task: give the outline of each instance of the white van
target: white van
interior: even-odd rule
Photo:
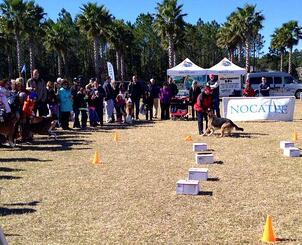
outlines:
[[[302,83],[298,83],[291,75],[285,72],[257,72],[255,73],[248,73],[246,76],[246,80],[248,80],[254,90],[259,90],[259,87],[261,83],[261,77],[265,77],[270,85],[270,95],[273,96],[295,96],[296,98],[300,98],[300,94],[302,93]]]

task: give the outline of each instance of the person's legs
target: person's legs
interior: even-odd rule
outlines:
[[[87,112],[85,110],[81,110],[81,128],[86,128],[87,126]]]
[[[196,112],[197,119],[198,123],[198,129],[199,135],[202,135],[203,133],[203,113],[201,112]]]
[[[109,113],[112,123],[114,120],[113,116],[114,118],[113,112],[114,114],[114,102],[111,98],[111,100],[108,100],[109,106]]]
[[[140,103],[140,99],[134,101],[135,107],[135,115],[136,119],[139,119],[139,111]]]
[[[166,111],[166,119],[169,120],[170,118],[170,104],[167,104]]]
[[[73,128],[80,128],[80,124],[79,117],[80,112],[79,108],[73,108],[73,110],[75,114],[75,118],[73,126]]]
[[[195,115],[194,104],[192,104],[192,120],[195,120]]]
[[[220,102],[218,98],[218,100],[216,99],[214,100],[213,101],[213,111],[216,115],[216,116],[220,118],[221,117],[220,113],[220,109],[219,106]]]
[[[70,112],[61,112],[61,119],[62,129],[68,129],[69,127],[69,122]]]
[[[162,103],[160,103],[161,111],[161,120],[164,120],[164,115],[165,111],[164,108],[164,104]]]
[[[153,113],[154,118],[157,118],[158,114],[159,102],[159,98],[155,98],[153,99],[154,111],[154,115]]]
[[[38,103],[37,109],[40,117],[41,116],[47,116],[48,114],[48,112],[47,103],[40,101]]]

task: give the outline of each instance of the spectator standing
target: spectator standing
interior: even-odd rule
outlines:
[[[36,68],[33,72],[33,74],[32,78],[28,80],[27,87],[29,90],[34,92],[38,95],[36,105],[35,112],[35,114],[38,110],[39,116],[46,116],[48,113],[47,103],[46,101],[47,97],[46,84],[44,80],[40,78],[40,75],[38,70]]]
[[[69,130],[69,122],[70,114],[72,110],[72,96],[68,81],[65,79],[64,78],[62,82],[62,86],[60,89],[58,93],[58,97],[60,106],[61,118],[61,125],[63,130]]]
[[[133,75],[132,80],[129,85],[128,91],[129,97],[130,97],[132,102],[135,106],[135,116],[136,120],[139,120],[139,113],[140,105],[140,101],[142,94],[142,88],[138,81],[136,76],[134,76]]]
[[[197,100],[197,98],[201,92],[201,90],[199,86],[198,87],[198,82],[195,80],[194,80],[191,87],[190,86],[189,95],[190,104],[192,107],[192,119],[195,120],[195,115],[194,106]]]
[[[260,90],[260,94],[265,97],[268,96],[269,96],[270,88],[270,87],[268,83],[266,78],[264,77],[261,78],[262,82],[260,85],[259,90]]]
[[[50,81],[48,81],[46,86],[47,92],[47,97],[46,102],[48,106],[49,112],[51,113],[49,113],[53,118],[54,119],[58,119],[59,117],[59,112],[57,100],[57,96],[55,92],[54,83]]]
[[[150,95],[152,99],[153,97],[153,102],[154,112],[153,117],[156,118],[157,118],[158,114],[159,102],[160,88],[156,83],[155,79],[151,78],[153,79],[150,79]]]
[[[169,76],[168,81],[168,85],[170,89],[171,95],[173,97],[174,97],[178,94],[178,90],[177,86],[171,76],[170,78]]]
[[[106,81],[105,82],[103,86],[105,93],[105,101],[106,115],[106,119],[107,123],[111,123],[113,122],[113,118],[114,102],[115,97],[114,96],[114,91],[111,82],[111,78],[108,76]]]
[[[103,120],[104,98],[106,93],[105,92],[104,88],[101,86],[100,85],[96,79],[93,84],[93,88],[97,91],[96,96],[96,112],[98,115],[100,125],[103,126]]]
[[[242,92],[242,95],[245,97],[254,97],[256,94],[254,90],[251,86],[249,82],[247,81],[246,80],[245,87]]]
[[[219,88],[219,83],[218,81],[213,74],[210,74],[209,77],[210,79],[207,84],[209,85],[212,90],[213,110],[213,111],[216,115],[216,116],[220,118],[221,117],[220,112],[220,104],[219,95],[220,97]]]
[[[169,120],[170,118],[169,110],[171,98],[172,98],[172,93],[168,84],[166,83],[164,83],[163,86],[164,87],[160,89],[160,97],[161,115],[161,120]]]
[[[147,86],[146,90],[145,90],[143,98],[143,102],[145,106],[146,114],[146,120],[149,120],[149,117],[151,121],[153,117],[153,97],[151,95],[151,84],[150,82]]]

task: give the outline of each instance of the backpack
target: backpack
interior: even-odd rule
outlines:
[[[200,105],[200,99],[201,93],[199,96],[198,94],[197,100],[193,107],[196,112],[203,112],[203,109]]]

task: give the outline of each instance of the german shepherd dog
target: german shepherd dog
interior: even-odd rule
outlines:
[[[234,128],[238,131],[244,131],[244,129],[239,127],[229,119],[225,118],[218,118],[218,117],[214,115],[212,111],[208,111],[210,112],[207,112],[208,122],[208,127],[203,135],[207,135],[208,136],[213,134],[216,128],[217,129],[221,129],[221,132],[220,137],[222,137],[226,135],[227,134],[229,135],[233,129]]]
[[[11,147],[15,147],[16,143],[16,125],[18,121],[18,118],[15,113],[9,113],[3,122],[0,122],[0,135],[4,136],[7,140],[9,144]]]

